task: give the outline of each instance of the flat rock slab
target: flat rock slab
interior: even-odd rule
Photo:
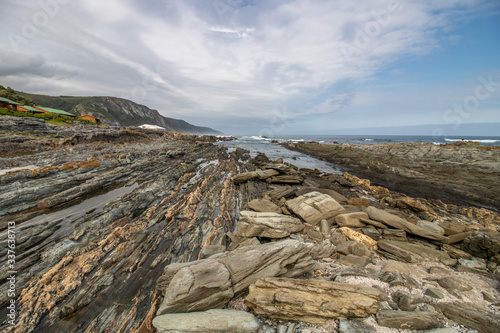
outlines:
[[[275,204],[271,201],[266,199],[254,199],[248,203],[248,207],[253,210],[259,212],[268,212],[281,213],[281,209]]]
[[[159,333],[197,332],[210,333],[226,332],[243,333],[257,333],[261,326],[255,317],[251,313],[243,311],[231,310],[214,309],[203,312],[197,312],[177,314],[167,314],[155,317],[153,320],[153,326],[157,329]]]
[[[373,220],[379,221],[385,224],[394,228],[403,230],[407,232],[424,238],[441,241],[445,241],[446,237],[411,223],[397,216],[380,209],[373,207],[369,207],[364,210],[369,216]]]
[[[352,212],[354,213],[349,213],[337,215],[335,218],[335,222],[341,227],[360,228],[365,226],[365,223],[362,222],[361,219],[368,219],[368,215],[366,213],[362,212]]]
[[[254,313],[261,314],[281,320],[298,320],[313,323],[323,323],[329,319],[342,319],[359,317],[363,318],[376,313],[380,296],[380,290],[373,288],[316,279],[305,280],[281,278],[265,278],[259,280],[250,286],[247,298],[247,304]]]
[[[239,218],[237,236],[242,237],[256,237],[279,238],[283,238],[288,236],[292,233],[296,233],[302,231],[304,227],[303,223],[297,218],[291,216],[269,212],[262,212],[242,211]]]
[[[455,321],[460,324],[473,329],[477,330],[482,333],[496,333],[500,332],[500,316],[492,312],[477,306],[471,303],[455,302],[450,302],[446,303],[438,303],[434,305],[436,309],[442,312],[448,318]]]
[[[328,219],[345,212],[345,209],[336,201],[330,196],[319,192],[310,192],[291,200],[286,201],[286,207],[292,211],[306,222],[314,225],[318,225],[322,219]]]
[[[461,280],[457,278],[453,277],[446,277],[438,280],[437,281],[440,286],[447,289],[454,289],[462,291],[467,291],[472,289],[472,287],[465,283]]]
[[[450,259],[449,255],[444,251],[436,250],[427,246],[418,244],[413,244],[406,242],[391,240],[378,240],[378,247],[386,257],[400,261],[412,263],[417,263],[425,260],[438,262],[443,259]]]
[[[386,310],[378,311],[376,315],[378,324],[382,326],[399,329],[427,330],[434,328],[439,327],[440,324],[435,313],[420,311],[404,311]]]
[[[259,175],[257,172],[253,171],[251,172],[249,172],[241,173],[233,177],[233,183],[235,184],[239,184],[247,181],[254,178],[258,177]]]

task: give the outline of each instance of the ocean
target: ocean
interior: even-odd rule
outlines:
[[[329,143],[333,142],[342,143],[350,143],[355,145],[385,143],[424,142],[429,142],[437,145],[461,141],[473,141],[478,142],[485,146],[500,146],[500,136],[494,137],[444,137],[440,138],[429,136],[401,136],[367,135],[363,136],[343,135],[284,135],[269,137],[247,135],[238,137],[237,140],[220,142],[220,144],[226,146],[231,151],[238,147],[250,151],[250,156],[255,157],[259,152],[266,154],[272,161],[282,157],[285,162],[293,164],[300,168],[305,168],[314,169],[318,168],[324,172],[342,173],[343,169],[338,166],[306,155],[302,153],[288,150],[272,142],[272,141],[285,142],[308,142]]]

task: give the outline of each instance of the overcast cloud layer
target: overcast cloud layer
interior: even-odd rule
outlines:
[[[466,74],[414,81],[409,79],[407,62],[414,62],[444,52],[441,45],[458,45],[468,38],[460,28],[485,19],[499,18],[497,1],[466,0],[420,1],[392,1],[252,0],[162,0],[150,1],[128,0],[51,0],[31,1],[1,0],[0,83],[27,92],[57,95],[105,95],[127,98],[156,109],[166,116],[184,119],[195,124],[213,127],[228,133],[257,133],[269,135],[291,133],[326,133],[335,129],[433,124],[453,125],[455,129],[463,123],[500,122],[500,69],[498,61],[455,70]],[[494,52],[500,48],[500,29],[484,37]],[[486,48],[475,52],[490,52]]]

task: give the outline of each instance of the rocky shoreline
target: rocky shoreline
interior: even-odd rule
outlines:
[[[500,254],[499,213],[490,210],[409,197],[349,174],[325,174],[317,170],[301,169],[280,160],[272,161],[262,154],[252,159],[242,148],[231,151],[215,143],[216,137],[184,135],[135,128],[91,127],[57,128],[38,121],[0,117],[0,194],[1,258],[7,261],[8,226],[15,222],[15,326],[8,324],[9,284],[10,268],[3,264],[0,273],[2,330],[9,332],[320,332],[389,332],[440,329],[442,333],[463,331],[467,327],[482,332],[496,332],[500,327]]]
[[[361,178],[370,179],[374,184],[415,197],[422,197],[428,199],[436,199],[453,204],[481,207],[499,211],[500,207],[500,147],[487,147],[475,142],[459,142],[442,145],[437,145],[430,143],[398,143],[394,144],[358,145],[333,143],[321,144],[313,142],[282,143],[285,148],[301,152],[338,165],[349,172]]]

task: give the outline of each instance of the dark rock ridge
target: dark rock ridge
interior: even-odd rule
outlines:
[[[229,152],[212,137],[177,134],[136,128],[98,127],[58,128],[39,122],[14,122],[9,118],[0,117],[0,147],[0,257],[7,258],[7,222],[16,223],[16,326],[6,323],[10,269],[7,265],[0,266],[0,330],[8,332],[253,332],[348,332],[349,326],[360,332],[378,331],[383,326],[399,329],[427,329],[448,326],[453,322],[483,332],[499,332],[500,247],[499,214],[485,209],[447,205],[435,200],[414,199],[370,184],[368,180],[349,175],[323,174],[259,155],[251,160],[247,151],[239,149]]]
[[[370,179],[374,184],[383,186],[392,190],[404,193],[410,196],[441,200],[447,203],[488,208],[499,211],[500,204],[500,147],[484,147],[480,143],[466,142],[458,142],[453,144],[437,145],[430,143],[407,143],[364,145],[341,144],[335,143],[322,144],[316,143],[287,143],[281,144],[286,148],[298,151],[335,163],[361,178]]]
[[[192,125],[186,121],[162,116],[157,110],[151,109],[144,105],[139,104],[123,98],[94,96],[90,97],[52,96],[33,94],[18,92],[21,95],[29,98],[39,105],[61,109],[72,113],[76,115],[81,115],[88,114],[102,119],[105,123],[117,126],[139,126],[145,124],[150,124],[163,127],[168,131],[192,134],[202,134],[221,135],[222,133],[211,128]]]

